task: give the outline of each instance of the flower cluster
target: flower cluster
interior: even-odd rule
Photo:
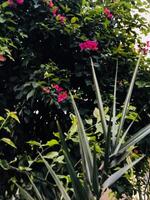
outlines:
[[[14,4],[17,3],[18,5],[22,5],[24,2],[24,0],[17,0],[15,1],[13,0],[9,0],[7,1],[10,6],[16,5]]]
[[[107,17],[108,19],[112,19],[113,17],[113,16],[109,9],[108,8],[104,8],[104,13]]]
[[[52,0],[50,0],[49,5],[49,6],[52,10],[52,13],[54,17],[56,17],[57,20],[63,24],[65,23],[66,19],[66,17],[60,14],[58,14],[59,8],[56,6],[54,4]]]
[[[79,44],[81,51],[84,50],[89,50],[94,51],[98,50],[98,42],[97,41],[87,40]]]
[[[53,84],[52,83],[51,88],[50,90],[50,87],[44,87],[42,88],[42,92],[46,94],[49,94],[50,96],[53,100],[58,102],[59,103],[60,103],[67,99],[68,98],[68,94],[66,90],[57,84]],[[52,92],[51,90],[52,89]]]

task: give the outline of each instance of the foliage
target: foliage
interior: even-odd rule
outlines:
[[[72,133],[77,131],[81,157],[81,161],[78,162],[82,164],[82,172],[75,169],[73,165],[69,150],[66,144],[65,139],[59,124],[57,123],[62,145],[62,147],[68,170],[72,182],[73,190],[73,195],[70,196],[66,189],[63,186],[59,178],[53,170],[51,165],[46,161],[46,157],[39,154],[46,167],[54,180],[59,189],[62,196],[65,200],[74,199],[79,199],[79,200],[84,198],[89,199],[99,199],[102,193],[116,182],[124,173],[131,168],[140,161],[144,157],[133,156],[132,150],[134,149],[134,145],[150,133],[149,125],[140,130],[136,133],[130,138],[126,141],[126,136],[133,123],[133,120],[125,131],[123,127],[123,122],[125,122],[126,114],[128,111],[128,106],[130,101],[133,88],[140,60],[140,56],[134,71],[133,75],[126,98],[120,120],[117,126],[116,113],[116,93],[114,97],[113,110],[114,115],[109,117],[107,126],[105,113],[103,107],[102,99],[100,93],[94,68],[92,61],[92,70],[95,88],[96,93],[97,95],[99,108],[97,113],[98,123],[100,123],[103,138],[104,142],[104,155],[102,155],[101,165],[101,172],[99,173],[97,165],[96,149],[94,143],[93,155],[89,144],[84,125],[72,95],[71,96],[73,106],[76,117],[74,119],[74,123],[71,128]],[[129,158],[135,159],[129,162],[125,165],[122,168],[120,164],[125,160],[129,160]],[[116,90],[117,76],[117,68],[116,70],[116,75],[114,87],[114,94]],[[116,172],[115,168],[119,165],[119,168]],[[80,178],[76,174],[81,173]],[[35,142],[29,143],[37,145]],[[21,189],[19,185],[20,191],[22,191],[22,187]],[[40,200],[44,198],[39,197]],[[33,188],[37,187],[33,185]],[[112,128],[111,125],[111,120],[112,122]],[[104,117],[102,120],[102,116]],[[37,189],[34,191],[38,191]],[[95,135],[95,133],[92,134]],[[39,194],[36,195],[39,196]]]
[[[116,71],[116,62],[118,59],[118,77],[116,91],[118,97],[116,103],[116,107],[117,113],[120,113],[120,107],[123,103],[124,99],[135,64],[139,53],[134,48],[135,42],[139,43],[141,49],[144,47],[136,30],[138,30],[145,34],[149,33],[149,26],[145,23],[145,19],[138,14],[130,11],[135,10],[142,12],[146,12],[148,4],[140,0],[136,1],[94,1],[68,0],[52,1],[42,0],[18,1],[11,1],[1,0],[0,5],[0,111],[1,115],[5,116],[4,108],[16,111],[21,124],[14,123],[10,117],[8,121],[9,126],[1,130],[2,134],[1,141],[3,153],[2,158],[9,166],[9,170],[2,170],[2,175],[6,176],[6,180],[1,184],[0,193],[3,199],[13,195],[17,198],[23,198],[18,196],[16,183],[24,188],[29,184],[29,193],[33,185],[24,172],[33,172],[32,177],[41,193],[48,199],[53,199],[57,189],[55,186],[46,193],[47,189],[52,183],[47,182],[44,177],[45,171],[43,164],[34,162],[34,158],[39,155],[37,151],[44,152],[45,159],[50,159],[59,174],[62,170],[64,174],[61,178],[71,194],[71,181],[67,174],[64,165],[64,156],[58,142],[60,142],[59,134],[57,132],[56,117],[60,119],[61,126],[63,131],[67,132],[70,126],[70,115],[73,111],[68,93],[70,89],[77,103],[81,116],[83,116],[88,120],[85,128],[88,127],[88,136],[91,148],[95,144],[96,153],[99,153],[99,159],[103,157],[104,146],[99,148],[99,140],[104,145],[102,138],[102,128],[98,121],[93,127],[90,127],[91,120],[89,116],[91,116],[96,104],[95,95],[93,88],[92,77],[89,61],[91,56],[97,74],[97,78],[103,92],[102,96],[104,105],[108,105],[103,114],[109,119],[111,115],[111,103],[114,97],[113,91],[114,83],[114,75]],[[130,134],[137,131],[149,122],[149,81],[150,77],[148,69],[148,62],[142,57],[138,75],[133,94],[125,128],[129,125],[131,119],[140,119],[138,123],[131,128]],[[67,135],[66,139],[75,162],[79,159],[79,151],[74,152],[78,146],[78,138],[72,129],[77,127],[73,125]],[[140,148],[146,155],[149,155],[149,140],[143,141]],[[116,121],[118,127],[122,114],[118,114]],[[96,117],[92,117],[93,123],[97,120]],[[75,117],[71,114],[71,119],[75,121]],[[92,135],[96,128],[96,137]],[[12,131],[9,135],[8,128]],[[81,48],[82,44],[84,44],[84,48]]]

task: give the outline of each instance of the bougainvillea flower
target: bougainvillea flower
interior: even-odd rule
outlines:
[[[55,84],[51,86],[56,89],[57,92],[60,92],[64,90],[62,87],[57,84]]]
[[[7,1],[9,5],[9,6],[13,6],[14,5],[14,1],[13,0],[9,0]]]
[[[59,103],[67,99],[68,98],[68,94],[67,91],[65,91],[63,92],[58,94],[57,102]]]
[[[149,49],[150,47],[150,41],[146,41],[146,45]]]
[[[52,11],[53,16],[56,16],[58,11],[58,7],[55,7]]]
[[[43,87],[42,90],[43,93],[48,94],[50,93],[50,91],[49,87]]]
[[[6,57],[4,57],[1,53],[0,56],[0,62],[5,62],[6,61]]]
[[[66,21],[66,17],[59,14],[58,13],[57,18],[62,24]]]
[[[94,51],[98,50],[98,42],[96,41],[89,40],[85,41],[79,44],[81,51],[84,50],[90,50]]]
[[[22,5],[24,2],[24,0],[16,0],[17,4]]]
[[[105,15],[109,15],[111,13],[109,9],[108,8],[104,8],[104,13]]]
[[[104,13],[107,17],[108,19],[112,19],[113,15],[112,14],[108,8],[104,8]]]
[[[110,13],[110,14],[106,16],[110,19],[112,19],[113,15]]]
[[[51,8],[54,7],[53,1],[51,0],[49,3],[49,7]]]

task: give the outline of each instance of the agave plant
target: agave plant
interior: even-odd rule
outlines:
[[[61,138],[62,146],[69,174],[71,178],[74,193],[72,197],[70,197],[60,180],[52,168],[52,167],[40,153],[39,155],[50,173],[59,189],[63,199],[68,200],[74,199],[79,200],[87,199],[88,200],[99,200],[103,192],[108,188],[122,176],[127,170],[131,168],[141,160],[145,156],[142,156],[134,160],[129,164],[124,165],[123,167],[111,174],[109,174],[110,169],[115,167],[121,162],[126,159],[129,154],[129,148],[135,145],[150,133],[150,124],[143,128],[126,140],[126,137],[133,123],[132,121],[127,129],[124,129],[124,125],[127,114],[129,110],[129,106],[132,93],[138,69],[142,55],[140,55],[135,68],[128,91],[123,107],[122,114],[118,127],[117,117],[116,119],[117,112],[116,109],[116,97],[117,83],[118,61],[116,67],[116,71],[114,87],[114,95],[112,116],[109,123],[106,120],[106,116],[103,105],[102,98],[97,79],[94,67],[94,64],[91,57],[91,63],[93,79],[98,105],[102,128],[105,140],[105,148],[104,152],[105,154],[100,174],[97,166],[96,151],[92,152],[89,144],[83,121],[82,120],[78,109],[74,99],[71,93],[70,94],[71,99],[74,110],[77,120],[79,142],[83,175],[83,180],[82,184],[77,175],[76,170],[74,169],[65,139],[59,123],[57,121],[58,128]],[[35,185],[33,185],[36,192],[39,200],[43,200],[38,193]],[[34,184],[33,182],[30,183]]]

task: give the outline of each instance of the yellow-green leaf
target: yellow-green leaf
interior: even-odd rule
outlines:
[[[15,119],[19,124],[20,122],[20,121],[17,115],[16,116],[16,112],[9,112],[8,114],[11,118]]]
[[[17,148],[13,142],[8,138],[3,138],[0,140],[11,146],[14,148]]]
[[[49,141],[44,145],[46,146],[53,147],[55,145],[59,144],[57,140],[53,139]]]
[[[78,19],[77,17],[72,17],[71,19],[71,23],[74,23],[79,20]]]

